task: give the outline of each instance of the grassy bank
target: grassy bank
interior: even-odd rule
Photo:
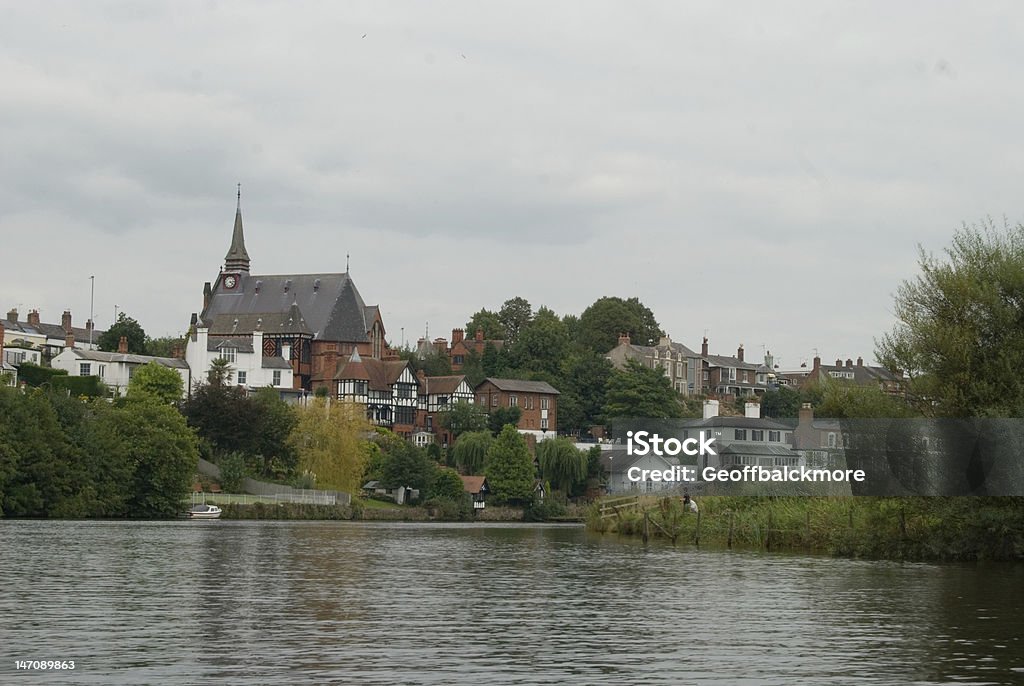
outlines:
[[[371,500],[356,500],[351,506],[310,505],[285,503],[280,504],[274,503],[222,504],[222,519],[271,520],[348,520],[371,521],[480,521],[493,522],[544,521],[584,521],[581,513],[571,512],[568,517],[563,510],[558,518],[527,519],[523,508],[491,506],[476,512],[467,507],[421,506],[405,506],[391,505]]]
[[[838,557],[905,560],[1024,560],[1024,498],[970,497],[946,498],[917,497],[899,498],[863,497],[707,497],[700,498],[700,516],[683,510],[679,498],[641,498],[637,509],[602,515],[599,503],[588,512],[587,525],[590,530],[640,536],[645,535],[673,540],[678,544],[701,544],[758,549],[825,552]]]

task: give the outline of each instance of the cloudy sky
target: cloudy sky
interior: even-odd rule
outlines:
[[[1022,220],[1024,9],[1019,3],[684,3],[520,2],[347,3],[212,2],[0,3],[0,308],[40,309],[45,321],[58,322],[65,307],[82,323],[89,313],[89,276],[94,274],[96,324],[109,325],[115,306],[137,318],[153,336],[181,333],[201,303],[202,282],[215,278],[229,243],[238,181],[253,273],[343,272],[350,252],[352,273],[367,303],[380,303],[391,342],[447,334],[476,311],[517,295],[561,313],[578,313],[601,295],[639,296],[673,338],[697,349],[706,331],[713,352],[772,350],[784,368],[798,365],[819,350],[823,358],[873,357],[873,339],[892,325],[892,293],[916,271],[917,245],[939,251],[962,222]]]

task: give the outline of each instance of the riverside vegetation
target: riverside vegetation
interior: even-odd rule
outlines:
[[[588,530],[641,537],[645,534],[676,543],[777,551],[803,551],[827,553],[837,557],[904,560],[1024,560],[1024,511],[1018,497],[798,497],[706,496],[699,499],[700,516],[683,508],[680,497],[640,497],[637,508],[608,513],[596,502],[587,513]]]

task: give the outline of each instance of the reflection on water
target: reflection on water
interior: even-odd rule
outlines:
[[[109,684],[170,683],[547,684],[726,683],[735,684],[1024,683],[1024,566],[903,564],[676,548],[590,535],[576,527],[310,522],[0,522],[5,579],[0,596],[0,682]],[[77,660],[74,673],[13,672],[15,660]]]

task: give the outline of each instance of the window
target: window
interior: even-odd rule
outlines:
[[[518,401],[517,396],[513,395],[509,395],[509,405],[510,407],[514,407],[518,406]]]
[[[79,368],[79,376],[87,376],[91,375],[91,363],[80,363]]]
[[[231,363],[235,363],[237,355],[236,356],[237,350],[236,348],[223,348],[221,351],[221,358]]]
[[[743,441],[747,440],[747,433],[746,429],[734,429],[734,440]]]
[[[525,405],[526,409],[531,410],[534,408],[534,396],[527,396],[525,399]]]
[[[102,365],[98,365],[98,375],[101,379],[105,377],[105,365],[100,364]]]
[[[359,395],[365,395],[367,392],[367,381],[354,381],[354,394]]]
[[[464,356],[462,355],[454,355],[453,358],[452,363],[455,365],[463,365],[464,363]]]
[[[413,397],[413,389],[414,387],[410,384],[397,384],[397,397],[404,399],[409,399]]]
[[[486,405],[486,394],[481,394],[477,396],[477,400],[478,404],[482,405]]]
[[[703,381],[707,382],[708,380],[709,382],[709,371],[704,369],[703,374]]]
[[[396,408],[395,417],[395,423],[402,424],[411,425],[415,423],[415,416],[416,408],[409,406],[400,406]]]
[[[273,370],[272,381],[273,386],[279,386],[281,383],[281,370]]]
[[[780,431],[769,431],[769,442],[780,442]]]
[[[439,406],[444,406],[448,405],[449,401],[449,397],[446,395],[439,395],[437,402]]]
[[[751,440],[756,441],[764,441],[764,434],[763,430],[751,430]]]
[[[549,425],[548,418],[544,417],[542,417],[540,421],[540,428],[545,431],[549,428]]]
[[[540,398],[540,409],[543,410],[548,410],[549,408],[549,398]]]
[[[247,371],[238,371],[237,375],[238,381],[237,381],[239,385],[245,385],[247,378]]]
[[[683,364],[681,362],[677,362],[676,365],[676,377],[682,377],[684,374],[683,368]]]
[[[835,448],[837,443],[836,438],[836,433],[830,432],[827,437],[827,447],[831,448]]]
[[[499,402],[499,398],[498,394],[492,394],[491,397],[491,406],[493,407],[497,407]]]

